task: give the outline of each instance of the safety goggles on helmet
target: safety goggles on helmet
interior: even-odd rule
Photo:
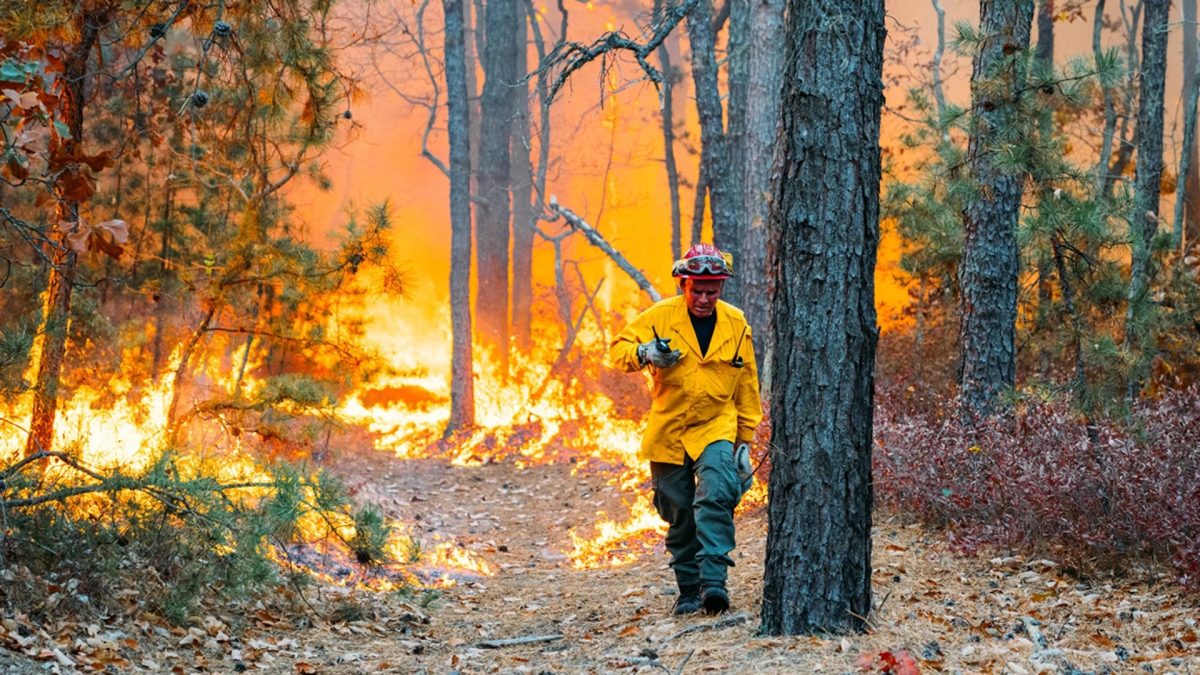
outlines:
[[[684,276],[697,277],[727,278],[732,276],[732,268],[725,257],[717,255],[697,255],[679,260],[673,265],[672,274],[675,278]]]

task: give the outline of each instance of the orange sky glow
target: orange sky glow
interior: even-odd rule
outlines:
[[[597,63],[578,71],[554,105],[552,150],[547,193],[591,222],[665,293],[671,293],[670,215],[657,92],[631,60],[622,58],[603,81]],[[440,326],[438,333],[448,335],[449,204],[448,179],[419,153],[428,110],[401,99],[370,65],[369,48],[360,47],[347,54],[369,96],[353,109],[357,129],[322,159],[333,188],[322,192],[305,183],[292,187],[290,197],[312,232],[330,231],[345,220],[348,212],[388,199],[394,216],[393,247],[396,265],[408,271],[408,298],[387,303],[390,324],[418,321]],[[920,41],[899,63],[889,62],[882,139],[885,148],[894,148],[905,123],[893,112],[904,104],[907,90],[925,76],[936,39],[933,5],[923,0],[889,1],[889,51],[893,51],[911,28]],[[576,236],[564,246],[567,258],[579,261],[590,286],[605,278],[598,305],[623,317],[648,306],[648,299],[603,254]],[[585,42],[616,26],[635,38],[648,18],[650,2],[569,1],[570,39]],[[676,155],[683,184],[681,192],[684,244],[688,243],[699,142],[695,106],[686,76],[675,94]],[[885,328],[906,325],[901,313],[909,294],[897,266],[900,247],[885,225],[875,281],[880,324]],[[427,98],[431,91],[426,74],[409,49],[399,56],[375,49],[374,56],[388,82],[411,98]],[[1057,23],[1057,63],[1090,53],[1090,6],[1084,19]],[[553,254],[551,246],[535,239],[535,310],[553,312]],[[1178,127],[1179,31],[1174,23],[1169,54],[1167,134]],[[970,62],[946,50],[947,95],[955,102],[966,102]],[[440,77],[441,8],[431,1],[425,16],[426,37]],[[976,21],[978,2],[946,0],[948,40],[956,20]],[[439,157],[446,158],[445,108],[443,103],[429,146]],[[686,35],[681,27],[668,41],[676,67],[687,67]],[[559,19],[556,7],[539,6],[547,42],[555,40]],[[399,11],[410,19],[418,3],[403,3]],[[542,223],[544,231],[561,232],[562,223]],[[1177,161],[1168,137],[1167,167]],[[1105,39],[1114,45],[1120,37],[1109,32]],[[528,60],[537,62],[531,42]]]

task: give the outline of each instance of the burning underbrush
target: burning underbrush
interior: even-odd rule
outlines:
[[[366,504],[331,471],[343,454],[366,444],[399,460],[431,459],[465,467],[503,462],[519,470],[542,464],[569,465],[573,476],[602,477],[612,492],[597,499],[592,524],[571,530],[569,548],[557,552],[579,569],[626,565],[661,548],[664,526],[651,504],[648,466],[637,458],[643,416],[650,400],[643,379],[610,370],[602,361],[608,337],[596,323],[586,324],[565,347],[551,329],[526,354],[514,354],[506,377],[480,347],[475,365],[476,423],[470,430],[443,436],[450,410],[444,335],[411,332],[414,326],[445,325],[439,316],[410,317],[403,312],[428,312],[429,303],[413,302],[403,311],[379,313],[365,330],[374,365],[340,383],[296,372],[271,372],[268,349],[250,349],[250,342],[213,341],[194,358],[183,386],[176,353],[152,379],[135,364],[116,369],[121,375],[95,387],[78,382],[60,397],[53,452],[27,452],[27,430],[10,422],[0,430],[0,501],[5,528],[0,567],[22,566],[16,577],[32,580],[4,594],[8,608],[35,617],[61,609],[61,604],[146,611],[180,622],[205,598],[257,597],[251,590],[282,589],[301,599],[306,588],[391,592],[475,582],[499,572],[492,561],[444,533],[417,527],[404,505],[388,511]],[[1,416],[8,420],[28,419],[30,401],[18,398]],[[766,487],[760,482],[744,504],[762,504]],[[48,605],[46,588],[76,588]],[[140,588],[136,596],[124,590],[132,579]],[[611,508],[613,493],[622,495],[619,508]]]
[[[141,388],[117,377],[100,387],[77,386],[61,399],[53,450],[26,451],[27,430],[12,421],[29,417],[28,401],[18,400],[0,415],[6,422],[0,433],[0,514],[4,526],[0,565],[6,578],[26,580],[0,591],[6,609],[36,617],[64,611],[139,611],[184,623],[197,605],[207,599],[261,597],[260,592],[289,587],[297,598],[312,585],[381,591],[401,591],[444,586],[492,574],[485,560],[446,541],[425,541],[413,535],[410,526],[369,505],[357,503],[341,480],[318,465],[347,429],[323,383],[300,376],[256,378],[254,364],[232,377],[227,363],[238,355],[198,366],[185,396],[176,396],[169,375]]]
[[[446,437],[442,434],[449,416],[449,400],[443,384],[420,397],[410,393],[430,382],[423,371],[396,375],[389,381],[350,399],[338,411],[345,417],[370,431],[376,448],[406,459],[437,458],[461,467],[508,461],[518,468],[547,463],[570,463],[573,476],[583,472],[605,475],[609,484],[626,496],[627,515],[597,513],[593,533],[570,532],[574,547],[566,553],[579,568],[625,563],[656,546],[664,527],[650,504],[648,467],[636,457],[640,446],[641,423],[636,404],[647,397],[641,380],[609,372],[602,363],[604,337],[598,332],[579,335],[580,356],[554,373],[555,354],[549,346],[514,358],[509,377],[501,377],[491,359],[476,367],[476,428]],[[408,396],[381,401],[380,392],[410,392]]]

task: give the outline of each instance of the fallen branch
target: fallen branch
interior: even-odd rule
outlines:
[[[555,641],[562,639],[564,636],[560,634],[552,634],[554,635],[528,636],[514,638],[490,640],[486,640],[475,643],[477,646],[485,648],[500,648],[504,647]]]
[[[588,241],[606,254],[650,297],[653,302],[659,302],[663,296],[658,292],[641,271],[635,267],[601,235],[598,231],[579,216],[569,209],[560,205],[554,196],[551,196],[549,207],[551,212],[563,218],[571,228],[584,234]]]
[[[721,629],[744,623],[750,618],[750,614],[746,612],[739,612],[711,622],[698,624],[682,629],[663,641],[663,643],[671,641],[688,634],[703,631]]]

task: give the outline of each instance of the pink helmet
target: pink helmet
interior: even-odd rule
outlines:
[[[672,273],[674,277],[686,277],[694,279],[711,280],[722,280],[731,278],[733,274],[732,256],[722,252],[712,244],[702,242],[692,245],[681,259],[674,263]]]

